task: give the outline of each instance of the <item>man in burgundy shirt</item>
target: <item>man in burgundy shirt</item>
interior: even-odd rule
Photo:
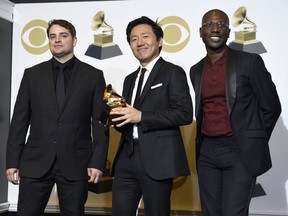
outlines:
[[[260,55],[229,49],[226,43],[230,33],[229,19],[226,13],[217,9],[213,9],[204,14],[200,31],[200,35],[206,47],[207,55],[190,69],[190,76],[195,92],[197,132],[196,139],[196,153],[202,216],[243,216],[248,215],[249,206],[256,178],[272,167],[268,143],[274,127],[281,112],[281,106],[275,86]]]

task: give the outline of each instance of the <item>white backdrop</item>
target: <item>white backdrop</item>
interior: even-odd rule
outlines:
[[[288,173],[287,169],[288,159],[288,147],[287,143],[288,137],[287,129],[288,125],[288,97],[284,95],[287,91],[288,73],[286,64],[288,44],[285,40],[287,30],[285,16],[287,12],[288,4],[286,0],[263,1],[259,0],[217,0],[204,0],[200,1],[192,0],[147,0],[132,0],[128,1],[62,3],[16,4],[14,10],[14,15],[12,77],[12,99],[11,103],[13,107],[24,69],[51,58],[51,53],[47,51],[41,54],[32,54],[23,48],[21,38],[29,44],[29,30],[27,37],[22,31],[29,22],[39,19],[47,22],[52,19],[64,18],[75,24],[77,31],[78,42],[75,48],[75,54],[81,60],[103,70],[107,84],[111,83],[118,93],[122,93],[123,78],[138,67],[138,62],[134,57],[126,40],[125,30],[128,22],[143,15],[160,20],[170,16],[179,16],[188,23],[190,30],[188,45],[180,51],[175,53],[161,52],[163,59],[173,62],[182,66],[187,73],[188,82],[191,88],[191,94],[194,102],[194,93],[192,89],[189,74],[189,68],[206,54],[202,41],[199,37],[199,28],[203,14],[214,7],[224,10],[229,16],[231,21],[234,12],[243,5],[247,8],[247,17],[257,24],[257,40],[261,41],[268,52],[261,54],[272,77],[277,87],[282,105],[282,113],[271,139],[270,145],[273,163],[273,168],[258,178],[257,182],[261,184],[267,195],[253,198],[250,210],[253,213],[276,215],[288,215]],[[91,26],[92,19],[98,11],[105,11],[105,21],[114,28],[114,43],[118,43],[123,55],[101,60],[84,55],[86,50],[93,41],[93,33]],[[17,200],[18,187],[10,184],[9,189],[8,202],[16,204]],[[230,43],[234,38],[234,31],[239,29],[231,26]],[[47,41],[42,44],[37,46],[45,45]],[[30,43],[31,47],[36,46]],[[183,33],[183,37],[188,35]]]

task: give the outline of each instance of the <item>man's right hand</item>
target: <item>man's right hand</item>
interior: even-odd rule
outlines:
[[[110,115],[120,115],[120,117],[114,118],[113,117],[112,122],[119,122],[117,121],[121,122],[115,126],[120,127],[121,127],[129,123],[135,124],[136,123],[141,122],[142,113],[141,111],[136,109],[127,103],[125,107],[120,107],[114,108],[110,111]]]
[[[7,180],[13,184],[15,185],[19,184],[19,178],[20,180],[19,173],[19,169],[15,168],[10,168],[6,170]]]

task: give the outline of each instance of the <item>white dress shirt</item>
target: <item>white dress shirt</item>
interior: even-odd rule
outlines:
[[[158,60],[161,57],[159,56],[154,59],[146,66],[145,65],[146,70],[143,81],[141,92],[142,94],[142,91],[151,72],[155,64]],[[134,88],[132,94],[132,99],[131,101],[133,102],[132,107],[133,105],[135,100],[137,88],[138,88],[138,83],[141,73],[141,71],[143,67],[140,64],[140,68],[138,72],[137,79],[136,77]],[[138,133],[137,126],[138,125],[134,124],[133,131],[133,137],[134,139],[138,139]]]

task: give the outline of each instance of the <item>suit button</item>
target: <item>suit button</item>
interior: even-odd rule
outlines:
[[[57,125],[60,126],[62,125],[61,122],[57,122]]]
[[[57,144],[57,141],[52,142],[55,144]]]

